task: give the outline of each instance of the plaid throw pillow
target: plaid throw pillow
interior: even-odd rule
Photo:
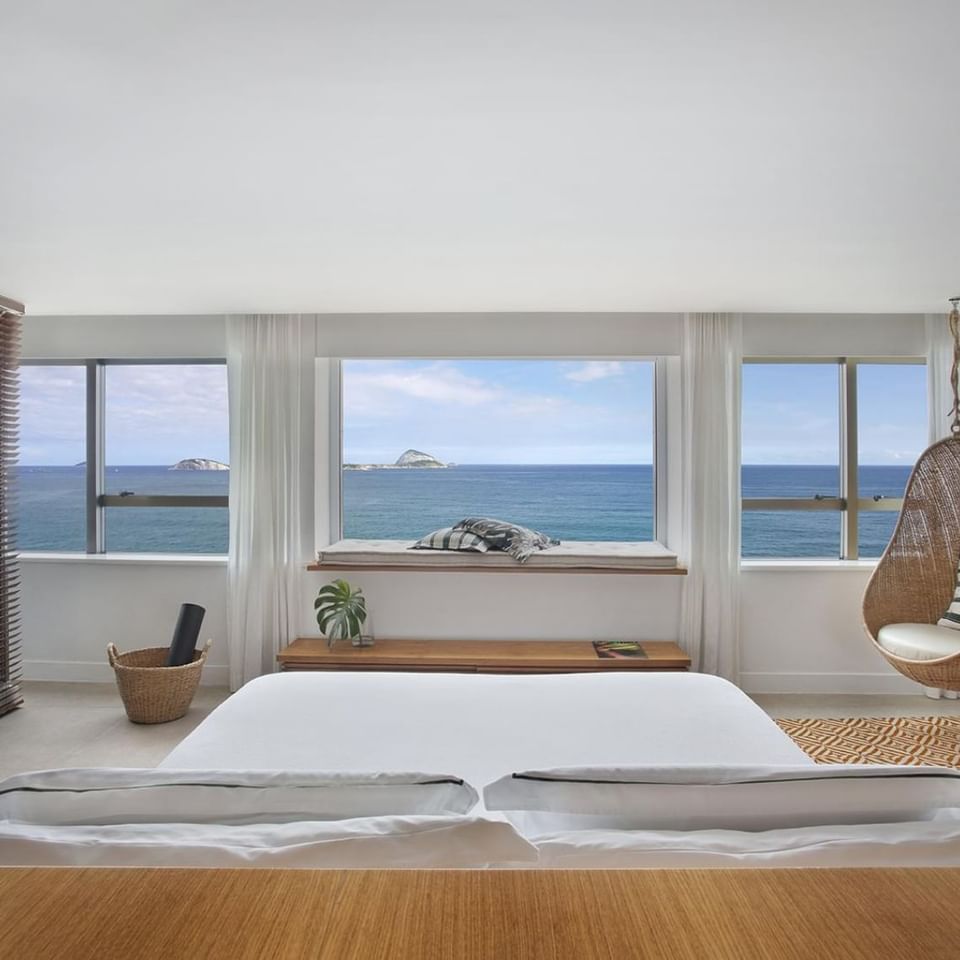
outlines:
[[[952,601],[938,623],[939,626],[960,630],[960,568],[958,568],[958,575],[957,584],[954,591],[954,596]]]
[[[411,546],[411,549],[449,550],[469,552],[487,552],[489,546],[483,538],[471,532],[448,527],[430,533]]]
[[[504,551],[522,563],[534,553],[561,542],[542,533],[514,524],[490,518],[467,518],[458,523],[453,529],[467,531],[482,537],[491,549]]]

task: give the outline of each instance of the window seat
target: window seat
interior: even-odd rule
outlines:
[[[523,564],[500,552],[475,553],[458,551],[409,549],[415,541],[383,540],[347,540],[339,541],[318,551],[318,562],[308,565],[311,570],[339,569],[419,570],[468,572],[593,573],[635,573],[684,574],[686,569],[679,567],[676,554],[656,542],[613,542],[569,541],[534,554]]]

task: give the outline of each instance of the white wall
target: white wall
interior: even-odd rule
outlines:
[[[350,582],[362,587],[368,599],[370,626],[376,635],[405,638],[485,639],[674,639],[679,619],[681,577],[664,577],[552,574],[503,574],[351,572]],[[303,632],[318,635],[311,598],[328,578],[319,573],[306,573]]]
[[[73,359],[220,358],[225,355],[225,319],[220,316],[167,316],[157,315],[132,317],[28,316],[23,319],[23,357],[34,359]]]
[[[106,645],[112,641],[121,651],[152,646],[169,646],[181,602],[195,602],[207,608],[201,635],[214,641],[202,679],[205,684],[225,685],[228,679],[225,636],[226,600],[226,562],[147,562],[93,558],[62,560],[21,560],[22,583],[24,676],[28,679],[67,681],[109,681],[113,677],[106,658]]]
[[[669,639],[677,635],[681,578],[629,576],[359,573],[351,576],[369,596],[373,630],[381,636],[473,638],[619,638]],[[28,679],[109,679],[104,650],[110,640],[122,648],[167,644],[179,604],[189,599],[208,608],[204,633],[216,641],[205,681],[226,682],[224,627],[226,572],[224,565],[80,560],[23,562],[25,672]],[[917,690],[874,655],[860,626],[859,604],[870,566],[841,569],[814,565],[761,568],[750,565],[743,575],[742,683],[749,692],[887,692]],[[638,356],[676,353],[679,344],[677,314],[633,314],[440,315],[340,315],[317,317],[315,336],[306,335],[305,351],[318,356],[473,355]],[[26,318],[25,357],[223,357],[224,325],[221,317]],[[770,315],[745,317],[745,352],[754,355],[922,355],[923,320],[915,316]],[[322,489],[317,502],[325,500],[324,455],[306,450],[306,490]],[[316,635],[311,599],[325,578],[304,571],[303,630]],[[315,408],[311,361],[305,356],[305,412]],[[312,497],[303,520],[323,541],[324,518],[313,516]]]
[[[741,686],[750,693],[920,693],[920,688],[897,673],[874,650],[861,624],[861,598],[873,566],[868,563],[829,567],[821,564],[745,567],[742,575]]]

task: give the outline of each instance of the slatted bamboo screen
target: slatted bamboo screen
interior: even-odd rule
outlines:
[[[21,705],[20,686],[20,641],[19,568],[16,542],[15,471],[18,454],[19,422],[19,366],[22,310],[0,297],[0,716]]]

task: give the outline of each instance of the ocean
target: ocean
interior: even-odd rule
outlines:
[[[500,517],[542,530],[561,540],[585,539],[623,541],[651,539],[653,532],[653,471],[651,465],[498,466],[463,465],[445,469],[343,471],[343,536],[365,539],[413,539],[470,515]],[[22,550],[84,551],[84,468],[23,466],[18,469],[19,542]],[[106,508],[106,545],[109,552],[225,553],[229,537],[226,508],[131,508]],[[840,549],[840,514],[836,512],[750,512],[743,513],[743,556],[748,557],[837,557]],[[106,469],[107,493],[227,495],[229,473],[172,471],[165,466],[114,466]],[[750,498],[836,496],[840,486],[836,466],[744,466],[743,495]],[[901,496],[909,473],[909,466],[865,466],[860,468],[861,496]],[[860,514],[860,555],[878,557],[892,532],[896,513]]]

